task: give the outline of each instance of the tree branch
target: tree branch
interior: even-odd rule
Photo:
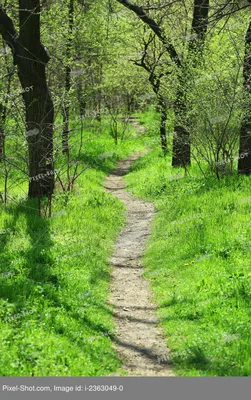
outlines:
[[[15,64],[15,56],[17,43],[16,40],[18,36],[17,32],[11,19],[6,13],[3,9],[4,8],[0,7],[0,33],[2,37],[7,44],[11,49],[13,56],[14,62]]]
[[[175,48],[174,47],[167,39],[163,30],[157,22],[153,19],[147,15],[143,8],[134,4],[127,0],[117,0],[119,3],[131,11],[133,11],[139,18],[144,23],[149,26],[149,27],[156,35],[161,41],[164,45],[172,61],[180,68],[181,66],[181,62]]]

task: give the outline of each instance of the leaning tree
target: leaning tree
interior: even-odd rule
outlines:
[[[11,49],[14,63],[17,67],[18,75],[23,91],[23,98],[25,106],[26,138],[27,136],[29,159],[29,190],[28,194],[29,198],[39,198],[46,195],[50,197],[53,193],[54,183],[53,139],[54,108],[53,103],[46,79],[46,66],[50,59],[48,52],[41,42],[40,35],[40,0],[19,0],[19,31],[17,31],[12,20],[3,7],[0,7],[0,32],[4,40]],[[26,87],[31,87],[34,89],[26,92]]]

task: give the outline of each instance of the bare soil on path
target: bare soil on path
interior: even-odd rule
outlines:
[[[106,179],[105,189],[125,203],[127,215],[127,223],[116,244],[113,256],[110,261],[113,266],[110,302],[113,308],[113,313],[118,335],[115,340],[115,347],[123,364],[123,368],[129,376],[174,376],[170,364],[169,352],[165,340],[159,327],[156,315],[156,304],[153,302],[148,280],[143,277],[143,269],[140,260],[144,252],[146,241],[150,233],[150,229],[154,214],[154,208],[152,204],[133,197],[125,190],[126,186],[123,177],[127,174],[132,163],[144,153],[134,153],[133,155],[118,163],[116,170]]]

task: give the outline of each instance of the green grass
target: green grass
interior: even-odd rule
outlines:
[[[53,200],[53,209],[52,218],[41,218],[36,215],[36,203],[25,200],[24,195],[27,190],[27,182],[18,187],[14,185],[16,201],[0,207],[0,376],[103,376],[120,369],[120,362],[111,344],[115,334],[112,318],[111,309],[107,304],[109,293],[110,269],[108,262],[117,235],[124,223],[124,209],[122,204],[103,189],[104,178],[115,165],[117,160],[142,147],[136,139],[126,141],[116,146],[107,134],[93,133],[85,144],[81,157],[82,162],[88,163],[89,168],[76,183],[74,190],[71,194],[56,194]],[[111,153],[111,157],[99,159],[99,154]],[[13,181],[15,185],[15,175]]]
[[[0,376],[60,376],[104,376],[120,369],[121,365],[111,345],[116,334],[112,319],[112,311],[107,302],[109,295],[110,271],[108,260],[112,252],[114,242],[124,223],[124,209],[121,203],[103,189],[104,180],[118,160],[137,150],[142,149],[142,144],[153,147],[153,151],[136,162],[127,178],[129,189],[136,195],[154,202],[157,212],[153,230],[144,259],[145,275],[150,279],[155,299],[159,305],[158,311],[171,353],[174,368],[178,375],[199,376],[251,375],[250,313],[251,291],[251,225],[250,221],[251,203],[250,177],[227,177],[219,182],[209,174],[204,179],[195,165],[189,170],[190,175],[184,176],[183,170],[170,168],[170,155],[162,156],[157,137],[157,115],[152,112],[141,115],[141,121],[149,128],[147,134],[138,139],[130,132],[128,139],[116,146],[109,134],[109,126],[96,124],[88,133],[85,126],[85,143],[79,160],[90,167],[77,182],[71,194],[56,194],[53,203],[52,218],[41,218],[36,215],[36,203],[26,201],[27,183],[13,170],[10,175],[9,193],[16,200],[0,207]],[[64,157],[58,157],[56,168],[64,168]],[[77,149],[73,147],[71,161],[78,160]],[[107,153],[109,157],[99,157]],[[77,130],[74,139],[79,137]]]
[[[250,177],[227,177],[219,182],[209,174],[206,180],[201,175],[197,167],[191,167],[189,176],[184,177],[184,172],[180,169],[171,169],[170,164],[170,156],[164,157],[156,147],[151,153],[136,162],[127,178],[128,189],[138,196],[154,202],[157,212],[153,230],[144,259],[145,275],[150,279],[155,299],[158,304],[158,311],[171,353],[174,368],[178,375],[251,376],[251,335],[250,331],[251,317],[251,224],[250,220],[251,208],[251,192]]]

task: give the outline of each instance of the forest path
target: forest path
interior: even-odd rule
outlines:
[[[151,294],[148,281],[143,276],[143,269],[140,260],[144,252],[146,240],[150,233],[150,226],[154,216],[154,208],[152,204],[133,197],[124,190],[126,186],[122,176],[127,174],[132,163],[146,153],[135,153],[126,159],[119,162],[115,171],[106,179],[105,188],[125,204],[127,213],[127,223],[116,244],[111,261],[113,269],[112,274],[111,295],[110,302],[113,307],[113,314],[118,334],[115,340],[115,347],[123,364],[123,368],[129,376],[173,376],[169,359],[167,346],[160,330],[157,325],[156,306],[151,299]]]

